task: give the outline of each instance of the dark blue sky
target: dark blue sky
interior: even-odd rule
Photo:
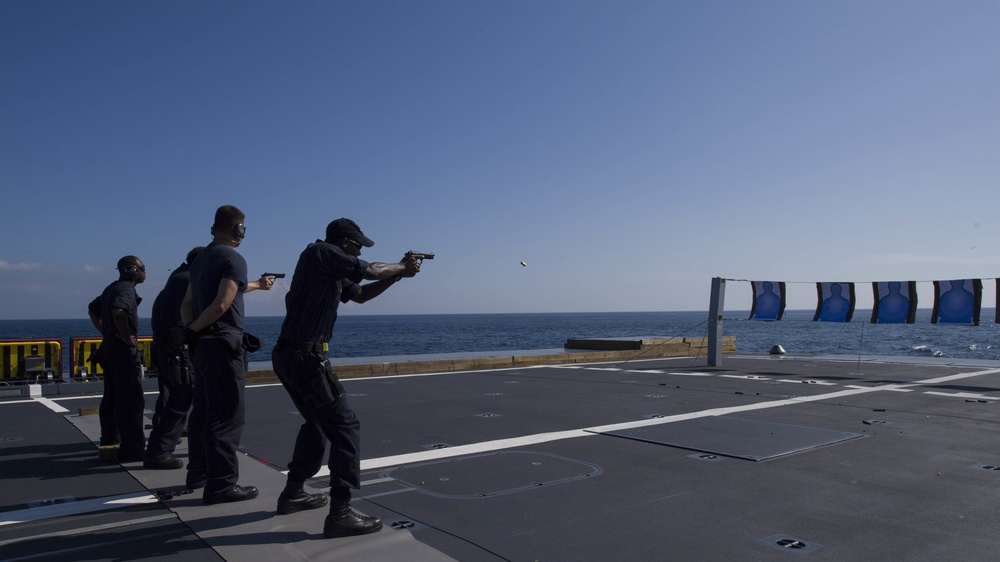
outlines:
[[[0,2],[0,175],[5,219],[0,221],[0,319],[84,317],[87,302],[115,277],[114,264],[123,254],[139,255],[150,273],[139,293],[152,298],[192,246],[207,243],[215,207],[234,203],[246,212],[248,234],[242,249],[252,272],[292,271],[299,252],[336,217],[352,217],[377,244],[362,257],[395,262],[408,248],[438,253],[420,276],[356,311],[374,313],[707,310],[711,277],[801,281],[789,287],[790,309],[815,306],[814,281],[935,280],[999,275],[1000,144],[1000,4],[994,1],[698,2],[629,1],[395,2],[84,2],[32,0]],[[287,279],[272,294],[248,294],[248,315],[282,315]],[[750,285],[732,283],[726,307],[750,309]],[[870,306],[871,294],[859,290],[858,307]]]

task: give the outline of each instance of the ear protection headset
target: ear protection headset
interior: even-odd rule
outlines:
[[[233,226],[231,232],[231,236],[236,240],[242,240],[245,236],[246,228],[242,223],[238,223]],[[215,232],[217,226],[213,225],[212,227],[212,231]]]
[[[139,279],[140,273],[139,267],[133,264],[120,269],[120,271],[125,279],[129,281],[135,281]]]

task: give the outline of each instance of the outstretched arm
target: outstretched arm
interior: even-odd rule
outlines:
[[[247,287],[244,292],[250,292],[256,290],[269,290],[273,287],[275,280],[275,276],[262,276],[257,280],[248,282]]]
[[[391,286],[404,277],[413,277],[420,271],[420,262],[416,257],[408,255],[396,264],[389,264],[377,262],[370,262],[365,274],[365,279],[374,280],[375,282],[362,285],[359,293],[351,299],[353,302],[364,303],[380,295]]]

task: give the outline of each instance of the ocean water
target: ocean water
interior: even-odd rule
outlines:
[[[707,333],[708,312],[627,312],[615,313],[460,314],[456,315],[343,315],[337,320],[329,357],[368,357],[441,353],[545,349],[560,348],[571,338],[652,337],[704,337]],[[780,322],[750,322],[748,311],[726,311],[723,323],[723,335],[735,336],[737,349],[740,353],[767,353],[773,345],[779,344],[790,354],[884,355],[919,357],[927,356],[1000,360],[1000,325],[994,323],[994,309],[983,309],[981,326],[934,325],[930,323],[930,310],[918,311],[917,322],[909,325],[869,324],[870,310],[857,310],[850,324],[812,322],[813,311],[789,311]],[[66,320],[0,320],[0,338],[62,338],[64,371],[69,369],[69,338],[99,335],[87,319]],[[280,331],[282,317],[249,317],[245,328],[263,341],[263,348],[250,356],[250,361],[267,361]],[[140,334],[151,335],[149,319],[140,319]]]

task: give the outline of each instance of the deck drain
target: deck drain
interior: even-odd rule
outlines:
[[[432,444],[424,445],[423,448],[433,450],[448,448],[450,445],[446,443],[434,443]]]
[[[362,397],[368,395],[365,393],[349,393],[348,396],[353,397]]]
[[[972,467],[976,468],[993,471],[1000,471],[1000,466],[994,465],[989,465],[977,464]]]
[[[0,438],[0,442],[9,442],[22,441],[24,437],[7,437],[3,438]]]
[[[26,502],[29,508],[44,507],[61,504],[76,502],[75,498],[71,496],[63,496],[65,497],[50,498]]]
[[[417,525],[413,521],[405,520],[398,520],[400,521],[395,521],[391,523],[391,528],[396,530],[407,529],[412,529]]]
[[[718,455],[707,453],[695,453],[697,454],[688,455],[688,458],[699,460],[708,461],[719,461],[724,460],[724,457]]]
[[[870,419],[868,420],[863,420],[863,424],[868,425],[889,425],[892,423],[891,422],[883,420],[874,419]]]
[[[487,396],[501,396],[505,395],[505,393],[497,392],[493,393],[489,393],[485,394]]]
[[[490,413],[481,413],[483,414],[478,414],[475,416],[486,418],[501,417],[501,415],[500,414]]]
[[[646,394],[648,395],[644,395],[644,397],[651,398],[664,398],[665,396],[666,395],[656,394]]]
[[[812,543],[798,538],[785,535],[774,535],[760,540],[758,542],[773,549],[798,554],[805,554],[817,551],[824,546],[818,543]]]
[[[662,414],[649,414],[651,415],[647,415],[643,416],[644,418],[649,419],[656,419],[665,418],[666,416]]]

